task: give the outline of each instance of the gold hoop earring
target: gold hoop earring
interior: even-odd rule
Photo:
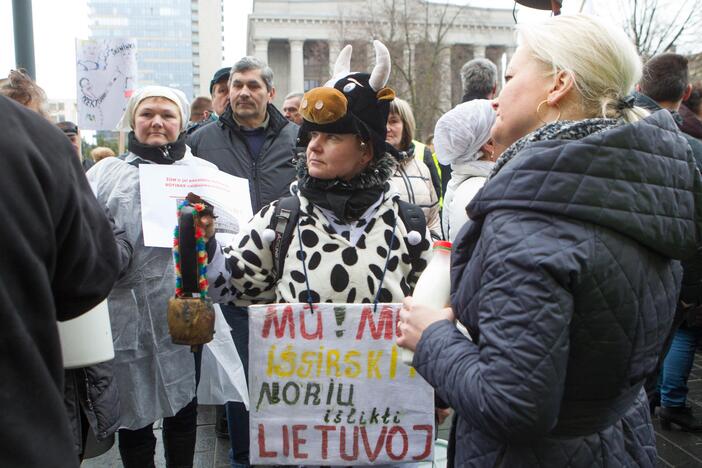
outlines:
[[[543,119],[542,119],[540,114],[541,108],[543,104],[548,104],[548,100],[542,100],[544,101],[540,102],[536,109],[536,114],[540,121],[544,124],[548,124],[550,122],[547,122]],[[558,111],[558,114],[556,118],[552,123],[558,122],[561,116],[561,112],[560,108],[556,102],[555,105]]]

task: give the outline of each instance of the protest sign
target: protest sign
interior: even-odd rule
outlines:
[[[137,45],[135,39],[110,38],[99,40],[76,40],[76,72],[78,124],[82,129],[101,130],[115,130],[130,97],[137,85]]]
[[[173,231],[177,223],[177,206],[191,191],[208,202],[214,205],[215,223],[217,231],[217,239],[224,245],[228,245],[242,226],[247,224],[252,215],[248,180],[229,175],[212,167],[200,166],[141,164],[139,168],[140,174],[140,189],[143,236],[145,245],[153,247],[173,247]]]
[[[416,462],[432,459],[434,432],[434,407],[433,390],[412,368],[404,364],[395,343],[400,304],[380,304],[375,312],[371,304],[313,304],[275,304],[249,307],[250,452],[251,462],[256,464],[359,465]]]

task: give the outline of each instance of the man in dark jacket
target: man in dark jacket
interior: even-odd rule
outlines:
[[[192,134],[190,141],[191,150],[194,155],[214,163],[221,171],[249,180],[252,208],[255,213],[266,205],[288,193],[288,186],[294,179],[295,173],[292,161],[299,127],[286,119],[271,103],[275,95],[272,70],[263,62],[253,57],[244,57],[233,66],[229,80],[229,92],[230,102],[217,122],[206,126]]]
[[[4,246],[0,266],[0,321],[3,325],[0,343],[0,367],[3,373],[0,385],[0,426],[4,428],[0,444],[0,466],[44,467],[48,466],[79,467],[63,399],[63,366],[56,322],[75,318],[95,306],[107,296],[118,274],[118,258],[112,229],[89,187],[71,144],[61,131],[39,116],[4,97],[0,97],[0,153],[3,157],[3,169],[0,173],[0,209],[7,214],[0,228],[0,242]]]
[[[289,193],[289,186],[295,177],[293,158],[299,127],[285,118],[271,103],[275,95],[273,84],[273,72],[265,63],[254,57],[244,57],[233,65],[229,79],[229,103],[217,122],[205,126],[191,135],[189,144],[194,155],[214,163],[220,170],[249,180],[251,203],[254,214],[270,203]],[[232,448],[233,466],[248,466],[249,441],[248,414],[243,403],[227,403],[228,430]],[[232,330],[232,335],[246,373],[248,369],[248,317],[246,309],[226,305],[221,308]]]
[[[695,348],[702,338],[702,268],[702,254],[698,253],[695,257],[683,262],[683,277],[677,313],[672,325],[670,348],[661,367],[660,395],[656,394],[655,387],[657,380],[654,375],[647,383],[647,390],[653,406],[660,401],[661,409],[659,415],[662,425],[667,428],[672,422],[689,431],[702,431],[702,422],[693,416],[690,406],[686,406],[687,380],[693,363]],[[683,100],[688,98],[692,90],[688,77],[688,61],[683,55],[665,53],[653,57],[644,66],[641,82],[637,85],[636,104],[653,112],[666,108],[673,116],[679,128],[684,121],[678,112]],[[702,142],[686,133],[682,133],[691,148],[698,167],[702,169]]]
[[[679,128],[683,122],[679,112],[682,102],[687,99],[692,91],[692,87],[689,82],[688,69],[688,61],[684,56],[670,53],[665,53],[652,57],[644,66],[641,82],[637,86],[637,93],[635,93],[636,105],[652,112],[662,109],[670,111]],[[698,165],[702,167],[702,141],[683,133],[691,148]]]
[[[61,121],[57,125],[69,139],[85,171],[89,170],[96,162],[91,159],[84,157],[82,153],[82,141],[80,131],[78,127],[75,123],[68,121]]]
[[[699,139],[702,139],[702,119],[699,117],[702,116],[702,84],[699,83],[692,86],[691,92],[687,99],[683,101],[679,109],[679,112],[683,120],[683,123],[681,127],[682,131],[690,135]]]

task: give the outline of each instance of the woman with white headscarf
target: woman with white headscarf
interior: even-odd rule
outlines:
[[[496,115],[489,100],[474,100],[459,105],[442,116],[436,124],[434,141],[437,158],[443,164],[452,166],[452,177],[448,184],[444,199],[442,218],[443,230],[448,239],[453,241],[461,228],[468,219],[466,207],[485,182],[493,166],[497,155],[494,154],[494,146],[490,140],[490,131],[496,119]]]
[[[134,251],[122,251],[129,260],[129,268],[115,286],[108,299],[115,353],[114,371],[119,390],[121,407],[120,415],[119,448],[124,467],[153,467],[156,441],[152,427],[154,422],[163,418],[163,438],[167,467],[192,467],[196,436],[195,363],[189,347],[172,344],[167,325],[166,314],[168,299],[174,295],[175,278],[171,249],[145,246],[142,229],[139,176],[139,164],[199,166],[215,166],[192,155],[185,143],[185,127],[188,121],[188,103],[182,91],[160,86],[147,86],[135,92],[130,99],[120,125],[131,130],[128,137],[128,153],[125,158],[107,158],[97,164],[86,174],[99,200],[107,206],[117,225],[125,230]]]

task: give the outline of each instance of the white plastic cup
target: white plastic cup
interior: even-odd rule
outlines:
[[[58,323],[58,328],[64,365],[65,369],[84,367],[114,359],[114,351],[107,300],[105,300],[89,311],[74,319]]]

